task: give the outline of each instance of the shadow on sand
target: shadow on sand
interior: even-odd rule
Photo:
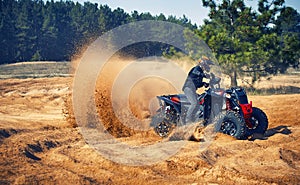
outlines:
[[[253,135],[250,140],[253,140],[251,141],[258,139],[262,140],[266,140],[270,137],[280,133],[281,134],[288,135],[292,133],[290,129],[286,126],[281,125],[274,128],[271,128],[266,131],[264,135],[260,134],[253,134]]]

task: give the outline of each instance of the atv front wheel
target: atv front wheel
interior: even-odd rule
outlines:
[[[232,111],[228,111],[225,113],[221,113],[219,114],[221,115],[217,116],[216,121],[215,128],[217,132],[220,132],[234,137],[238,139],[242,139],[244,137],[245,133],[245,124],[244,119],[236,112]]]
[[[264,134],[266,131],[268,127],[268,119],[265,113],[260,109],[256,107],[253,107],[252,118],[251,116],[250,121],[253,126],[252,128],[246,127],[247,135],[248,136],[250,136],[255,133],[262,134]]]

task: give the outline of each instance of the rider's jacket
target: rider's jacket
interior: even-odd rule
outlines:
[[[203,79],[205,76],[205,74],[202,69],[199,65],[198,65],[194,67],[189,71],[188,76],[183,86],[182,90],[184,91],[185,88],[188,87],[195,90],[199,88],[204,86]]]

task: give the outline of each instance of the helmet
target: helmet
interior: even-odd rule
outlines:
[[[199,60],[200,63],[205,63],[207,65],[213,65],[213,63],[210,58],[206,56],[202,56]]]
[[[209,72],[210,70],[210,65],[213,65],[213,62],[206,56],[202,56],[199,60],[199,65],[204,68],[205,71]]]

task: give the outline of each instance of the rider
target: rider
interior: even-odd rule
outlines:
[[[203,87],[203,86],[207,88],[209,84],[205,82],[203,82],[203,78],[209,78],[209,75],[205,73],[209,73],[210,69],[210,65],[213,65],[213,63],[208,57],[204,56],[202,56],[198,61],[199,63],[189,71],[187,78],[182,89],[187,98],[190,103],[190,105],[187,112],[185,123],[190,123],[194,121],[192,118],[196,107],[197,107],[197,92],[196,94],[197,89]],[[208,120],[209,115],[208,115],[207,111],[204,110],[204,119],[203,125],[206,125]],[[207,107],[205,105],[204,109]]]

